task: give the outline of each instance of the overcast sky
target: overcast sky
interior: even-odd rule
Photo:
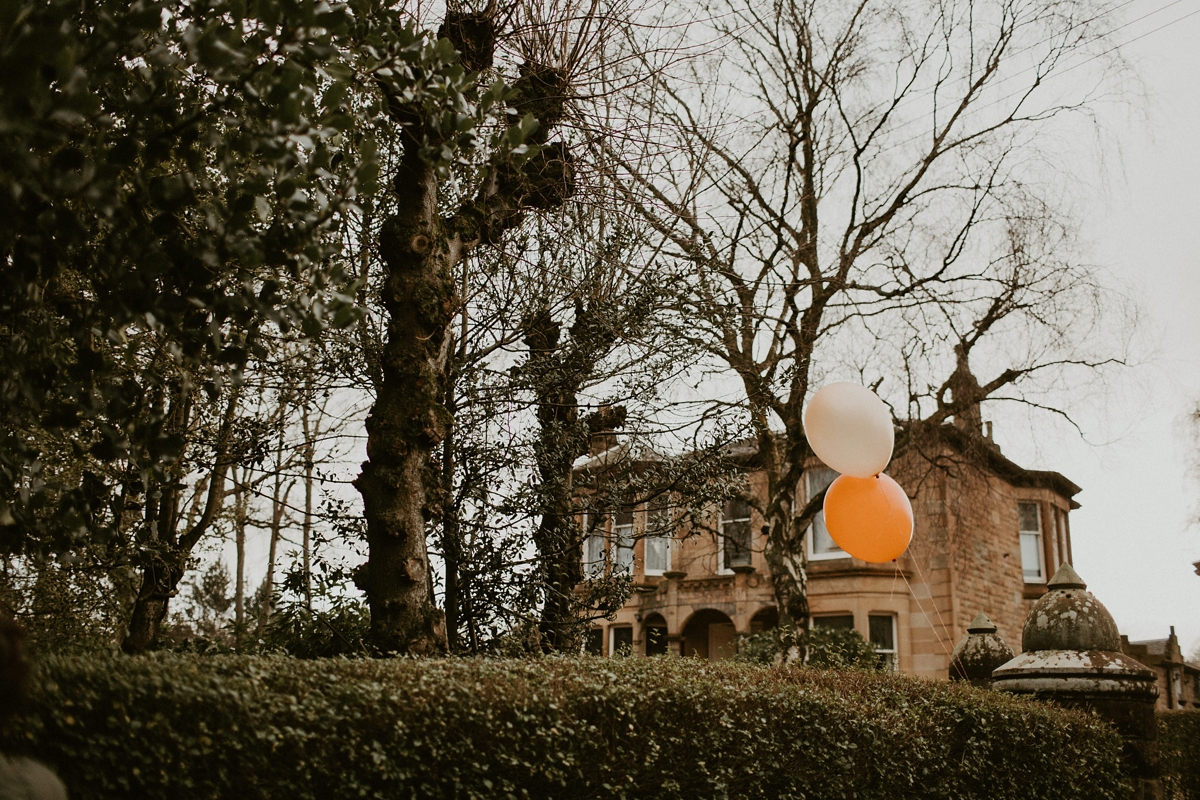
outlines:
[[[1076,568],[1130,639],[1164,638],[1173,624],[1186,655],[1200,648],[1200,580],[1191,563],[1200,559],[1200,528],[1191,522],[1200,512],[1200,455],[1187,417],[1200,401],[1200,135],[1200,11],[1195,0],[1135,0],[1125,9],[1127,21],[1163,9],[1123,31],[1122,42],[1144,35],[1125,50],[1147,91],[1146,118],[1116,130],[1122,151],[1120,159],[1111,161],[1083,233],[1095,243],[1094,256],[1135,296],[1144,311],[1143,362],[1115,384],[1107,413],[1081,418],[1089,443],[1065,431],[1016,429],[995,431],[1005,454],[1027,467],[1060,471],[1084,489],[1076,498],[1083,506],[1070,515]]]

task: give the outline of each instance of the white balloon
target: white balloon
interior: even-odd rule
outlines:
[[[840,382],[826,385],[813,395],[804,414],[803,422],[806,435],[813,452],[829,467],[843,474],[859,478],[870,478],[882,472],[890,460],[894,444],[894,428],[888,407],[870,390],[859,384]]]

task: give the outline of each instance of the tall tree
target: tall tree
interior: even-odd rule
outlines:
[[[355,577],[370,602],[372,642],[379,651],[427,654],[446,650],[445,622],[433,603],[433,581],[426,542],[426,521],[434,512],[427,501],[440,490],[441,480],[430,461],[452,422],[444,401],[450,346],[449,329],[460,301],[455,269],[473,248],[497,241],[529,211],[559,207],[573,191],[571,160],[565,144],[549,140],[562,117],[570,86],[567,70],[532,56],[522,61],[511,90],[499,79],[492,63],[503,21],[495,4],[480,12],[448,11],[439,39],[410,27],[398,31],[387,43],[387,59],[371,68],[402,149],[390,182],[396,192],[394,212],[383,222],[378,247],[384,270],[381,297],[387,328],[374,407],[368,419],[367,459],[356,485],[363,497],[370,556]],[[485,142],[481,132],[490,124],[495,133]],[[504,101],[511,100],[515,115],[504,114]],[[446,180],[456,165],[458,181]]]

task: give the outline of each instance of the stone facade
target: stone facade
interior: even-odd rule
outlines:
[[[949,426],[936,458],[913,454],[897,459],[888,469],[910,495],[916,521],[910,549],[896,562],[882,565],[862,562],[843,553],[814,551],[812,530],[809,536],[809,597],[814,623],[853,628],[885,651],[898,670],[932,678],[945,678],[953,649],[978,613],[986,613],[1006,641],[1018,642],[1031,603],[1045,593],[1047,579],[1060,564],[1070,560],[1071,546],[1068,516],[1079,488],[1058,473],[1025,470],[1002,456],[996,447],[980,436],[966,442],[966,435]],[[713,509],[702,526],[672,534],[669,569],[646,570],[645,509],[634,512],[633,596],[611,621],[601,620],[595,628],[588,648],[607,655],[627,649],[636,654],[668,653],[718,659],[735,653],[737,637],[774,625],[776,617],[769,573],[763,554],[762,519],[751,511],[749,553],[740,563],[727,563],[722,509]],[[748,490],[762,499],[767,486],[764,472],[747,467]],[[1022,527],[1026,528],[1026,566],[1035,568],[1027,577],[1022,567]],[[961,458],[968,445],[976,448],[973,459]],[[808,467],[814,475],[822,466],[815,462]]]

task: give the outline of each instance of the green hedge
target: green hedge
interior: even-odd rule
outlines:
[[[1086,715],[996,693],[899,676],[707,663],[689,659],[361,660],[301,661],[278,657],[160,655],[106,660],[46,656],[32,708],[5,733],[7,749],[21,745],[56,768],[75,800],[94,798],[390,798],[875,798],[1097,799],[1124,797],[1128,789],[1118,770],[1120,741],[1108,726]]]
[[[1158,736],[1165,797],[1169,800],[1200,800],[1200,710],[1158,712]]]

